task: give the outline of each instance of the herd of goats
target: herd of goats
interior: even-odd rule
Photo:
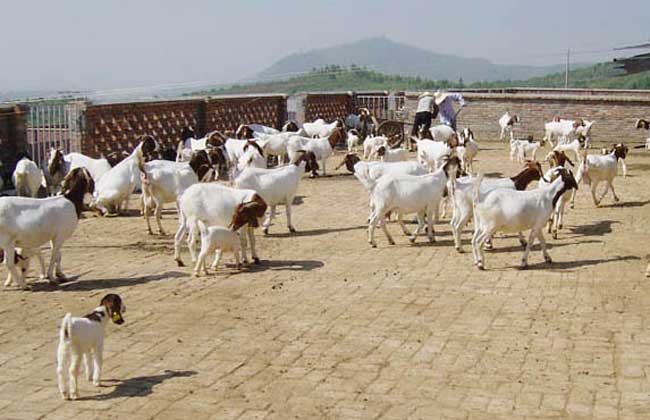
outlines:
[[[483,249],[492,247],[492,238],[496,232],[517,233],[524,250],[520,266],[525,269],[533,241],[539,240],[544,260],[550,263],[543,232],[546,225],[555,239],[562,226],[565,206],[573,203],[580,181],[590,186],[594,203],[597,207],[609,190],[618,202],[613,183],[620,161],[626,175],[625,159],[629,148],[618,143],[598,154],[587,154],[593,121],[556,119],[546,124],[544,138],[537,143],[533,138],[515,139],[513,128],[520,118],[508,112],[499,119],[502,140],[510,135],[510,157],[524,167],[512,177],[494,178],[471,175],[479,147],[470,128],[457,131],[444,124],[420,131],[407,142],[376,134],[367,110],[327,124],[321,119],[301,126],[289,121],[281,130],[257,124],[241,125],[235,133],[212,132],[200,139],[190,127],[183,129],[177,149],[163,149],[153,136],[144,135],[130,154],[113,166],[106,158],[94,159],[80,154],[51,149],[45,172],[26,156],[18,161],[12,178],[17,196],[0,196],[0,244],[9,273],[5,285],[27,288],[25,278],[31,258],[39,258],[42,278],[55,285],[65,278],[61,266],[61,247],[73,234],[85,207],[108,216],[120,214],[134,191],[141,190],[141,210],[151,235],[150,213],[154,213],[160,234],[165,234],[160,219],[163,205],[175,202],[179,216],[179,226],[175,236],[174,259],[182,267],[181,243],[186,236],[196,275],[208,274],[207,259],[214,254],[212,268],[216,270],[223,252],[232,252],[238,269],[242,258],[246,261],[249,240],[252,259],[257,262],[254,231],[260,224],[267,235],[279,204],[285,205],[288,231],[296,232],[292,220],[292,203],[304,172],[316,177],[340,143],[347,144],[347,153],[338,168],[345,166],[369,192],[368,241],[375,248],[374,230],[380,225],[390,245],[395,243],[386,226],[392,214],[412,244],[424,228],[429,242],[435,242],[433,221],[452,207],[451,225],[456,250],[462,252],[461,231],[473,219],[472,251],[475,265],[483,270],[485,262]],[[58,386],[63,399],[76,399],[80,360],[84,360],[87,379],[100,386],[104,331],[109,320],[121,325],[126,308],[120,296],[110,293],[103,297],[98,307],[82,318],[66,314],[60,325],[57,359]],[[402,221],[405,214],[416,214],[417,227],[410,233]],[[541,162],[551,165],[545,173],[536,155],[548,142],[552,148]],[[50,242],[51,256],[47,271],[39,248]],[[638,119],[636,127],[650,129],[650,123]],[[604,181],[606,188],[598,197],[595,188]],[[533,181],[538,181],[538,188],[526,190]],[[277,159],[277,167],[267,168],[272,159]],[[412,147],[416,153],[416,160],[409,159]],[[569,166],[578,168],[575,176]],[[643,147],[650,148],[650,138]]]
[[[27,156],[18,161],[12,178],[17,196],[0,197],[0,244],[9,273],[5,285],[26,288],[25,275],[32,257],[39,258],[41,277],[56,285],[64,276],[61,266],[61,246],[71,237],[85,207],[111,217],[124,210],[133,191],[141,190],[141,208],[149,233],[153,234],[149,216],[153,214],[162,235],[161,210],[166,203],[176,203],[180,222],[175,236],[174,259],[182,267],[181,242],[186,239],[196,275],[207,272],[206,258],[216,255],[211,268],[216,269],[223,251],[232,252],[239,268],[240,257],[246,262],[249,241],[252,259],[259,263],[253,230],[261,225],[267,235],[279,204],[285,206],[288,231],[293,232],[292,205],[303,172],[326,175],[326,161],[343,142],[348,150],[341,164],[356,177],[369,193],[368,242],[376,248],[375,229],[380,226],[390,244],[395,243],[386,225],[392,215],[412,243],[424,229],[429,242],[435,242],[434,222],[451,207],[451,225],[456,250],[462,252],[461,232],[471,219],[475,228],[471,243],[475,266],[483,270],[485,263],[484,248],[490,248],[495,232],[517,233],[524,250],[521,267],[527,267],[529,250],[537,238],[545,261],[551,263],[543,233],[545,226],[555,239],[562,226],[566,204],[572,207],[580,181],[590,186],[593,202],[597,207],[609,190],[618,202],[613,183],[620,161],[625,175],[628,147],[619,143],[596,154],[587,154],[593,121],[556,119],[546,124],[543,140],[515,139],[513,128],[520,120],[516,114],[505,113],[498,121],[502,139],[510,138],[510,158],[522,163],[523,169],[512,177],[494,178],[473,175],[473,161],[480,149],[471,129],[458,130],[440,124],[407,139],[407,144],[390,137],[375,135],[368,109],[361,109],[359,113],[328,123],[321,119],[299,125],[289,120],[280,130],[258,124],[241,125],[234,133],[211,132],[200,139],[189,126],[183,129],[177,149],[163,151],[154,136],[142,136],[134,150],[114,166],[105,158],[96,159],[52,148],[44,171]],[[404,226],[403,215],[416,214],[417,225],[412,233]],[[47,270],[39,248],[49,242],[52,250]],[[537,155],[549,143],[552,150],[540,161],[551,165],[545,172]],[[637,120],[637,128],[650,129],[650,122]],[[605,190],[598,195],[596,186],[605,182]],[[527,190],[532,181],[538,181],[538,188]],[[415,150],[416,160],[409,160],[411,149]],[[50,197],[35,198],[45,190]],[[577,167],[575,176],[569,166]],[[275,159],[276,167],[267,167]]]

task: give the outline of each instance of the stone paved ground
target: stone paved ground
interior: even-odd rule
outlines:
[[[438,243],[429,246],[423,238],[412,247],[393,224],[397,245],[390,247],[379,231],[379,249],[371,249],[366,242],[367,196],[354,178],[341,174],[316,180],[304,179],[299,189],[300,203],[294,210],[298,235],[288,236],[282,216],[269,237],[258,240],[263,265],[238,274],[227,268],[212,277],[192,278],[188,269],[176,268],[172,258],[172,237],[149,237],[140,217],[106,218],[87,217],[64,249],[64,269],[78,279],[55,290],[37,283],[32,292],[0,290],[0,419],[54,418],[311,419],[553,418],[650,418],[650,376],[649,286],[643,274],[650,248],[650,154],[636,150],[628,160],[631,176],[615,180],[623,203],[613,206],[610,197],[596,210],[583,189],[558,241],[549,239],[554,264],[545,265],[538,250],[531,254],[531,269],[522,272],[515,268],[521,256],[516,237],[495,238],[495,250],[487,254],[487,272],[478,272],[471,264],[471,254],[456,254],[446,222],[437,225]],[[124,326],[109,325],[105,353],[105,372],[101,389],[81,380],[79,401],[63,402],[58,395],[55,378],[55,355],[59,321],[65,313],[86,314],[108,291],[122,294],[128,309]],[[477,166],[485,172],[515,173],[502,147],[488,143]],[[177,219],[168,211],[164,224],[172,232]]]

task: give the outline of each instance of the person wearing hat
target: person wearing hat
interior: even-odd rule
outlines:
[[[461,94],[457,93],[451,93],[438,90],[434,95],[435,103],[439,109],[440,122],[449,126],[456,130],[456,118],[459,111],[465,106],[465,101]],[[460,107],[458,112],[453,108],[453,102],[459,102]]]
[[[438,114],[438,108],[433,94],[429,92],[423,92],[418,98],[418,104],[415,116],[412,132],[412,136],[417,136],[422,126],[423,131],[428,131],[431,126],[432,120],[436,118]]]

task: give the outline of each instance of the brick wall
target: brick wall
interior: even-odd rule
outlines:
[[[544,136],[544,123],[550,121],[555,115],[571,119],[579,117],[596,121],[592,129],[592,140],[596,142],[609,142],[620,141],[629,142],[639,141],[648,136],[634,128],[635,120],[640,117],[650,117],[650,91],[633,91],[534,89],[500,89],[496,90],[463,90],[462,92],[468,104],[459,115],[458,127],[470,126],[474,131],[478,141],[498,140],[499,132],[498,119],[507,111],[518,114],[521,118],[521,123],[514,128],[516,137],[532,134],[536,139]],[[412,122],[417,102],[418,93],[409,91],[406,95],[407,122]]]
[[[3,179],[8,180],[14,169],[14,165],[17,153],[26,151],[26,120],[28,113],[28,108],[25,106],[8,106],[6,107],[0,107],[0,160],[2,163],[2,168],[0,171],[0,175]]]
[[[279,128],[286,122],[286,103],[287,99],[285,95],[273,95],[271,96],[254,96],[232,97],[208,98],[206,101],[206,120],[207,130],[235,131],[240,124],[253,123],[257,123],[272,127]]]
[[[345,118],[353,109],[353,93],[314,93],[306,95],[304,105],[304,115],[305,121],[312,121],[316,119],[321,118],[327,121],[331,121],[340,118]]]
[[[286,97],[282,95],[269,96],[221,97],[185,100],[88,105],[85,112],[85,128],[82,140],[82,153],[94,157],[116,151],[132,151],[139,136],[149,134],[155,136],[164,147],[176,148],[179,141],[182,128],[186,126],[192,126],[200,136],[211,130],[217,129],[222,131],[235,130],[240,123],[259,123],[279,128],[283,123],[286,113]]]

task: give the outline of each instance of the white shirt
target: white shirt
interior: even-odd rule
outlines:
[[[431,112],[432,108],[432,104],[434,100],[435,99],[431,96],[425,96],[419,100],[416,112]]]

